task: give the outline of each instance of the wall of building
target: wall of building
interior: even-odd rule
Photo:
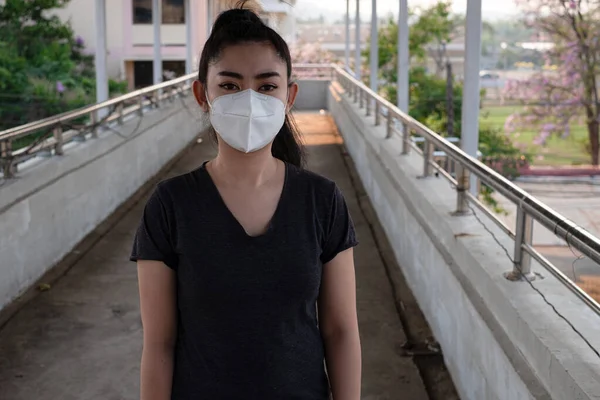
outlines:
[[[116,79],[125,79],[125,74],[123,60],[127,51],[124,40],[125,30],[125,16],[122,11],[124,0],[106,0],[107,20],[107,37],[106,35],[108,53],[107,58],[107,71],[110,77]],[[82,38],[85,43],[86,50],[91,53],[95,53],[96,43],[95,2],[88,0],[71,0],[65,8],[60,9],[56,9],[53,13],[58,16],[64,21],[68,21],[71,25],[76,35]],[[125,0],[126,3],[132,0]]]
[[[0,191],[0,226],[2,230],[0,237],[0,310],[29,287],[57,262],[70,252],[72,248],[140,187],[153,176],[170,160],[189,144],[194,141],[205,126],[200,116],[193,118],[186,107],[196,110],[197,106],[192,95],[185,97],[186,108],[179,100],[163,103],[162,108],[146,113],[136,129],[139,120],[137,116],[117,129],[127,136],[135,132],[135,136],[126,140],[110,131],[100,134],[99,138],[67,146],[64,156],[42,160],[33,166],[20,168],[18,179],[11,182]]]
[[[347,97],[339,85],[331,85],[328,108],[335,120],[369,197],[391,243],[398,263],[419,304],[443,350],[444,357],[462,400],[597,399],[600,392],[600,359],[589,346],[600,349],[600,317],[536,262],[532,269],[541,275],[532,284],[536,290],[526,282],[510,282],[502,275],[512,269],[512,264],[499,245],[511,250],[515,243],[483,214],[478,213],[478,218],[495,236],[498,243],[473,215],[452,216],[456,202],[456,192],[445,179],[433,177],[421,180],[424,159],[413,151],[408,155],[401,155],[402,142],[398,135],[386,140],[385,124],[374,126],[374,120]],[[568,323],[559,315],[566,316]]]
[[[153,29],[151,24],[133,24],[132,0],[106,0],[107,46],[108,55],[107,60],[108,76],[114,79],[125,79],[129,76],[125,62],[139,60],[153,60]],[[95,53],[96,44],[95,3],[90,0],[71,0],[65,8],[57,9],[53,12],[64,21],[69,21],[76,35],[80,36],[85,41],[87,52]],[[185,24],[162,24],[161,28],[162,56],[164,60],[185,60],[186,54]],[[194,64],[198,63],[200,53],[207,36],[207,11],[205,2],[191,0],[192,26],[192,51],[195,56]]]
[[[121,11],[125,16],[124,33],[123,37],[125,49],[124,60],[133,61],[140,60],[152,60],[154,52],[153,47],[154,41],[153,28],[152,24],[133,24],[132,0],[122,0]],[[162,56],[164,60],[186,60],[186,24],[161,24],[161,30]],[[191,0],[191,6],[192,46],[193,62],[195,66],[198,62],[201,50],[207,38],[207,2]]]

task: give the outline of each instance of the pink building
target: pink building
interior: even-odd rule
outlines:
[[[104,0],[106,5],[106,27],[107,73],[110,78],[128,81],[131,90],[153,84],[154,35],[153,24],[153,0]],[[186,0],[160,0],[161,16],[160,35],[163,76],[167,78],[184,74],[186,62],[186,23],[189,19],[191,30],[192,65],[197,66],[200,53],[205,42],[212,22],[218,13],[236,4],[230,0],[189,0],[189,15],[186,15]],[[74,30],[84,41],[88,50],[93,54],[96,49],[96,24],[97,18],[95,5],[96,1],[90,0],[71,0],[66,8],[55,10],[60,19],[69,20]],[[278,0],[263,0],[260,4],[262,17],[269,25],[279,30],[286,39],[293,41],[295,25],[291,6]]]

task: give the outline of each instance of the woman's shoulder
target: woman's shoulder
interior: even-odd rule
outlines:
[[[336,183],[331,179],[315,172],[307,169],[289,165],[288,168],[297,181],[318,194],[327,194],[331,195],[337,188]]]
[[[293,201],[314,207],[316,212],[322,217],[326,219],[338,202],[345,202],[342,192],[334,180],[330,178],[306,169],[296,167],[292,167],[291,171],[294,178],[296,195]]]
[[[154,192],[154,195],[160,198],[162,202],[171,204],[179,199],[186,198],[192,193],[196,193],[201,190],[202,184],[202,166],[184,174],[181,174],[163,179],[156,184]]]

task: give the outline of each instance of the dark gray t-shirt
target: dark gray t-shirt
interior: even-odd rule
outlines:
[[[177,278],[178,333],[175,354],[172,399],[254,399],[319,400],[329,398],[329,385],[324,366],[324,349],[318,326],[316,304],[320,288],[323,265],[331,260],[340,252],[357,244],[353,224],[341,192],[334,182],[311,172],[286,164],[285,182],[279,203],[266,233],[257,237],[249,237],[225,205],[204,165],[193,172],[161,182],[147,203],[134,243],[131,260],[159,260],[175,270]]]

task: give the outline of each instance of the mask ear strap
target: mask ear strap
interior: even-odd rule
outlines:
[[[288,85],[287,89],[286,99],[285,103],[286,113],[290,111],[291,111],[291,106],[289,106],[289,100],[290,88],[295,82],[290,82]],[[289,110],[288,108],[289,107]]]
[[[212,110],[212,105],[209,99],[207,91],[205,91],[205,95],[206,101],[209,107],[209,112],[211,108]]]

